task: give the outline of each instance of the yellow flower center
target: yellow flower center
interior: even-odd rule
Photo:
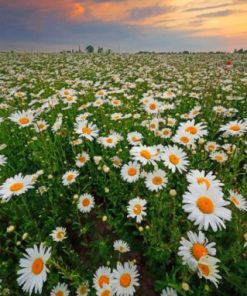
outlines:
[[[68,90],[64,90],[64,95],[67,96],[69,95],[69,91]]]
[[[183,143],[187,144],[189,142],[189,138],[184,136],[182,137],[180,137],[180,141]]]
[[[132,141],[135,142],[137,142],[141,140],[139,138],[134,136],[133,138],[132,136]]]
[[[19,122],[24,125],[24,124],[28,124],[30,122],[29,118],[25,117],[23,117],[19,119]]]
[[[233,125],[229,127],[229,130],[234,131],[239,131],[241,129],[239,125]]]
[[[72,174],[71,174],[67,176],[67,181],[72,181],[74,179],[74,175]]]
[[[156,105],[157,104],[153,103],[149,105],[149,107],[151,110],[155,110],[156,109]]]
[[[174,154],[172,154],[169,156],[169,160],[173,165],[177,165],[180,161],[179,157]]]
[[[111,291],[107,289],[108,290],[104,290],[101,295],[102,296],[110,296],[111,295]]]
[[[127,173],[128,173],[129,176],[135,176],[137,172],[137,171],[134,167],[130,167],[132,168],[129,168]]]
[[[237,206],[241,205],[240,204],[240,203],[239,199],[235,196],[231,196],[230,198],[233,203]]]
[[[58,291],[57,291],[55,295],[58,296],[64,296],[64,292],[60,290]]]
[[[203,244],[197,243],[195,243],[192,248],[192,253],[196,260],[198,260],[202,257],[207,255],[208,253],[208,251]]]
[[[84,295],[87,291],[88,290],[87,287],[83,286],[81,286],[79,290],[81,295],[82,293]]]
[[[163,135],[167,136],[167,134],[168,136],[170,132],[169,131],[169,130],[164,130],[163,133]]]
[[[68,96],[66,99],[68,100],[66,101],[72,101],[73,99],[73,97],[72,96]]]
[[[20,190],[24,187],[24,184],[22,183],[16,183],[10,186],[10,191],[15,192],[19,191]]]
[[[40,124],[38,124],[38,128],[41,129],[42,129],[46,126],[42,123]]]
[[[64,232],[63,231],[59,231],[57,234],[57,238],[59,239],[63,239],[64,235]]]
[[[44,267],[44,262],[42,258],[37,258],[33,261],[32,268],[32,273],[36,275],[40,274],[43,271]]]
[[[90,200],[88,198],[84,198],[82,201],[82,205],[85,207],[88,207],[90,203]]]
[[[125,288],[130,286],[131,282],[131,277],[129,273],[125,273],[121,275],[120,278],[120,284],[122,287],[126,287]]]
[[[136,215],[140,215],[142,211],[142,206],[140,204],[136,204],[133,209],[134,214]]]
[[[107,143],[111,144],[113,141],[113,139],[111,138],[107,138],[106,141]]]
[[[86,159],[84,156],[80,156],[79,159],[80,162],[83,163],[87,160]]]
[[[211,144],[208,146],[208,150],[213,151],[215,150],[215,145]]]
[[[91,129],[87,127],[83,127],[82,129],[82,133],[90,135],[92,132],[92,130]]]
[[[194,135],[195,134],[197,133],[197,128],[194,126],[190,126],[186,128],[186,132],[188,132]]]
[[[156,185],[158,185],[162,184],[163,179],[161,177],[157,176],[156,176],[152,179],[152,183]]]
[[[156,125],[154,124],[150,124],[150,128],[153,129],[155,129]]]
[[[199,177],[201,178],[197,178],[197,182],[198,184],[202,184],[206,185],[207,191],[209,189],[211,185],[209,181],[207,181],[209,180],[203,177]]]
[[[103,285],[106,284],[108,285],[109,283],[109,277],[105,275],[104,275],[100,276],[100,277],[98,281],[100,288],[103,288]]]
[[[217,161],[222,161],[223,159],[224,158],[220,155],[215,155],[214,159]]]
[[[205,214],[210,214],[214,212],[214,205],[213,201],[208,197],[206,196],[202,196],[198,198],[197,202],[197,206],[200,210],[202,212]]]
[[[144,158],[148,160],[151,159],[152,155],[151,154],[148,150],[142,150],[140,153],[140,155]]]
[[[204,276],[208,276],[210,272],[209,266],[206,264],[202,263],[198,263],[198,267],[201,272]]]

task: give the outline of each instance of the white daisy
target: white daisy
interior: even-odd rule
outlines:
[[[210,152],[210,157],[211,159],[216,161],[220,163],[221,163],[225,162],[228,158],[227,154],[224,152],[212,152],[211,154]]]
[[[76,295],[79,296],[87,296],[90,291],[89,286],[89,284],[86,280],[85,282],[81,283],[77,289],[76,291]]]
[[[218,188],[220,191],[220,188],[224,185],[218,180],[217,180],[215,175],[211,172],[206,173],[206,172],[202,170],[203,171],[195,170],[191,170],[187,175],[187,181],[191,184],[203,184],[208,189],[211,187]]]
[[[185,132],[191,135],[194,139],[198,139],[207,135],[208,133],[205,126],[201,123],[195,123],[195,119],[188,121],[184,123],[181,123],[179,127],[177,132],[179,133],[180,132],[184,133]]]
[[[102,266],[98,268],[94,276],[93,281],[93,285],[96,290],[101,289],[105,286],[103,285],[110,285],[111,287],[112,281],[112,276],[111,269],[108,267]]]
[[[218,148],[218,144],[216,142],[210,141],[206,143],[205,146],[205,150],[208,152],[213,152],[217,150]]]
[[[83,213],[87,213],[91,211],[95,204],[94,198],[91,194],[87,193],[86,193],[82,195],[81,195],[79,199],[78,204],[77,206],[79,210]]]
[[[52,290],[50,296],[69,296],[70,292],[68,289],[68,285],[64,283],[58,283]]]
[[[141,223],[141,220],[142,222],[144,216],[146,216],[146,211],[145,213],[147,203],[145,199],[142,199],[138,197],[129,201],[129,204],[127,208],[128,214],[127,218],[128,217],[135,218],[137,223]]]
[[[143,137],[141,133],[137,132],[130,132],[129,134],[128,132],[127,139],[128,141],[130,145],[131,145],[135,146],[140,144],[142,140]]]
[[[173,173],[176,171],[176,168],[180,173],[185,170],[188,164],[187,156],[185,152],[180,148],[174,145],[175,146],[170,146],[165,147],[163,152],[162,153],[161,157],[164,162],[164,165],[171,169]]]
[[[85,120],[80,122],[75,123],[75,130],[74,128],[75,133],[79,135],[79,137],[83,137],[91,141],[98,136],[98,133],[99,131],[96,125],[88,122],[89,121]]]
[[[139,276],[136,265],[133,265],[128,262],[123,263],[125,264],[118,263],[116,269],[114,269],[112,273],[113,277],[112,282],[112,288],[114,292],[118,296],[133,296],[135,292],[137,286],[139,286],[138,278]]]
[[[151,191],[157,191],[162,189],[166,186],[167,182],[166,174],[164,170],[159,169],[152,172],[148,173],[145,181],[146,187]]]
[[[225,134],[233,136],[240,136],[246,132],[247,130],[247,121],[239,120],[234,120],[236,121],[232,121],[220,127],[220,131],[226,132],[225,133]]]
[[[183,236],[180,242],[180,245],[178,255],[182,257],[183,262],[184,266],[186,263],[192,270],[196,270],[197,266],[197,262],[199,261],[201,257],[208,255],[215,256],[216,254],[216,249],[214,248],[216,244],[214,242],[210,243],[209,242],[205,235],[200,230],[198,235],[190,231],[186,233],[189,239],[190,240],[186,240]]]
[[[121,253],[125,253],[130,251],[129,245],[127,244],[128,243],[122,240],[118,240],[114,242],[113,246],[115,251],[117,251]]]
[[[187,192],[183,196],[183,208],[185,212],[189,213],[188,219],[192,221],[196,225],[198,225],[200,230],[202,229],[207,230],[210,225],[212,227],[213,231],[217,231],[219,229],[225,228],[225,224],[224,221],[231,221],[231,211],[224,207],[230,203],[223,199],[223,194],[221,191],[211,187],[207,191],[207,188],[203,185],[194,184],[196,185],[190,185]]]
[[[84,152],[80,153],[76,156],[76,166],[80,168],[81,167],[83,167],[90,158],[88,153]]]
[[[129,183],[131,183],[135,182],[139,179],[140,173],[140,165],[136,162],[130,162],[127,164],[123,165],[123,167],[121,169],[121,175],[123,179]]]
[[[122,165],[122,160],[117,156],[115,156],[111,158],[112,164],[115,168],[120,168]]]
[[[229,200],[231,200],[231,201],[238,209],[243,211],[247,211],[247,201],[242,195],[235,191],[230,190],[229,193],[230,193]]]
[[[169,128],[163,128],[160,132],[160,137],[163,138],[170,138],[172,133],[171,134],[171,129]]]
[[[76,181],[77,176],[79,176],[79,172],[76,170],[71,170],[67,172],[63,175],[62,180],[62,182],[64,186],[68,186]]]
[[[177,296],[177,292],[173,289],[168,287],[164,289],[163,289],[160,296]]]
[[[136,146],[131,148],[130,153],[136,162],[137,161],[138,161],[145,165],[148,164],[156,164],[157,157],[156,156],[156,150],[154,147],[150,147],[143,145],[139,145],[141,146]]]
[[[13,177],[7,179],[0,187],[0,198],[2,198],[2,200],[6,202],[9,201],[12,196],[18,196],[24,193],[29,189],[34,188],[33,184],[32,186],[32,180],[33,176],[32,175],[22,176],[22,174],[20,172],[19,174]]]
[[[51,254],[51,248],[46,249],[41,243],[38,248],[35,244],[33,248],[27,248],[23,258],[20,259],[20,269],[17,273],[18,275],[17,282],[24,292],[28,292],[30,296],[34,290],[34,293],[42,293],[43,284],[47,279],[47,272],[50,272],[46,266],[46,261],[50,258]]]
[[[104,284],[103,287],[104,288],[98,288],[96,292],[97,294],[97,296],[111,296],[116,295],[113,292],[113,290],[111,286],[109,285]]]
[[[36,122],[35,121],[34,127],[36,132],[39,133],[47,129],[48,125],[46,121],[44,120],[40,120]]]
[[[66,228],[60,227],[56,227],[56,229],[54,229],[50,235],[52,237],[53,241],[58,242],[62,241],[67,238],[66,235]]]
[[[34,111],[29,109],[30,110],[24,111],[18,111],[14,113],[11,114],[9,118],[12,121],[16,123],[21,127],[25,127],[29,126],[33,123],[34,117]]]
[[[7,161],[7,157],[4,155],[0,155],[0,166],[4,166],[5,165]]]
[[[210,256],[204,256],[198,261],[197,266],[198,275],[201,279],[203,277],[208,280],[212,282],[213,282],[216,287],[218,286],[218,280],[222,278],[219,274],[218,267],[217,263],[221,261],[220,260],[214,257]]]

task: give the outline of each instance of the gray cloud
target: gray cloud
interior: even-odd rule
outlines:
[[[212,9],[226,7],[231,5],[229,4],[226,3],[226,4],[217,5],[213,6],[199,7],[191,8],[184,10],[189,12],[192,11],[199,11],[208,10]]]
[[[214,17],[221,17],[231,15],[237,12],[235,11],[237,10],[233,10],[227,9],[229,10],[223,10],[215,12],[202,14],[198,15],[197,17],[201,18]]]
[[[173,11],[174,9],[174,7],[170,6],[150,6],[142,8],[137,8],[130,11],[129,18],[127,19],[132,20],[137,20],[155,16],[169,12]]]

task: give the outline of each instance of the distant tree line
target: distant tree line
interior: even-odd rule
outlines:
[[[245,54],[247,54],[247,49],[245,49],[245,50],[241,48],[242,49],[234,49],[234,53]]]

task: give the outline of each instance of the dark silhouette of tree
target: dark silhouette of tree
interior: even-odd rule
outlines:
[[[86,52],[91,53],[95,52],[94,51],[94,47],[92,45],[88,45],[85,49],[86,49]]]

